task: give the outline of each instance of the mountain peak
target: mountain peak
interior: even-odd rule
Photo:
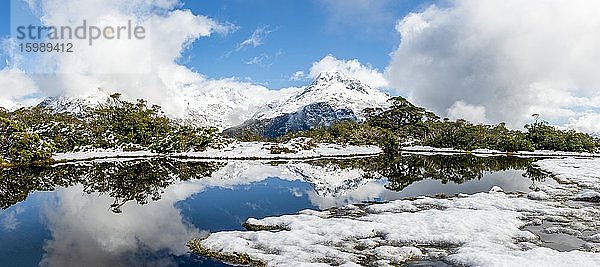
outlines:
[[[351,110],[358,119],[362,119],[363,109],[369,107],[384,107],[388,105],[389,95],[376,89],[372,88],[368,85],[349,75],[338,72],[321,72],[312,83],[297,94],[293,95],[287,99],[276,104],[266,106],[252,117],[257,120],[277,117],[283,114],[288,114],[298,112],[304,107],[317,103],[326,103],[331,106],[333,110],[347,109]]]
[[[110,98],[110,94],[101,88],[97,88],[96,90],[93,90],[85,94],[77,96],[61,95],[47,98],[39,104],[39,106],[48,108],[58,113],[66,112],[78,116],[83,116],[87,110],[91,108],[99,106],[99,105],[107,102]]]
[[[336,84],[342,84],[341,88],[357,91],[367,94],[372,91],[372,88],[368,85],[353,77],[349,75],[338,72],[321,72],[315,79],[310,86],[308,86],[304,91],[322,90],[328,88]],[[339,85],[335,87],[340,87]]]
[[[339,72],[333,71],[334,72],[324,71],[326,72],[322,72],[316,77],[314,82],[312,83],[321,82],[329,82],[334,80],[338,81],[342,82],[341,81],[345,80],[347,75],[343,74]]]

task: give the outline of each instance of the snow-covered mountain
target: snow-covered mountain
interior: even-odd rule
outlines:
[[[318,125],[329,125],[340,120],[360,120],[362,116],[362,109],[369,107],[383,107],[387,106],[388,95],[353,78],[336,72],[323,72],[309,86],[302,88],[290,88],[279,90],[270,90],[262,86],[245,83],[233,83],[225,81],[208,81],[178,90],[160,104],[169,117],[196,126],[209,126],[216,127],[222,130],[238,126],[244,126],[260,124],[266,125],[265,131],[271,132],[275,135],[280,135],[295,130],[301,130]],[[86,110],[108,101],[112,92],[107,92],[101,89],[97,89],[85,95],[79,96],[66,96],[52,97],[43,101],[40,105],[50,108],[57,112],[68,112],[78,115],[84,114]],[[124,99],[133,100],[130,96],[123,95]]]
[[[73,114],[77,116],[81,116],[86,113],[86,111],[101,104],[106,103],[110,98],[110,93],[109,93],[99,88],[87,94],[82,95],[78,96],[70,96],[66,95],[51,97],[44,99],[39,105],[50,109],[58,113],[69,113]]]
[[[167,116],[183,123],[200,127],[205,127],[209,126],[218,128],[222,130],[241,124],[252,117],[264,106],[268,104],[275,104],[300,92],[303,88],[288,88],[280,90],[270,90],[262,86],[245,83],[234,83],[220,80],[218,81],[208,81],[175,90],[159,102],[148,101],[152,104],[160,105]],[[110,100],[110,95],[117,92],[107,92],[102,89],[98,88],[81,95],[64,95],[47,98],[39,104],[57,112],[65,112],[80,116],[90,109]],[[122,94],[122,99],[129,101],[135,101],[136,97]]]
[[[350,109],[359,119],[363,118],[363,109],[370,107],[385,107],[388,105],[387,101],[390,97],[389,95],[362,82],[347,75],[337,72],[323,72],[307,87],[303,90],[283,101],[276,103],[269,103],[259,110],[251,119],[258,120],[272,118],[286,114],[294,113],[311,104],[318,103],[328,103],[334,110],[343,109]]]
[[[252,118],[241,125],[227,129],[226,133],[233,136],[243,134],[252,133],[260,136],[272,138],[284,135],[290,132],[295,132],[323,126],[327,127],[337,122],[348,120],[363,120],[363,109],[370,107],[386,107],[390,96],[355,79],[336,72],[325,72],[320,74],[310,86],[286,99],[277,103],[270,103],[262,107]]]
[[[241,124],[250,119],[267,104],[276,104],[299,92],[302,88],[288,88],[280,90],[270,90],[264,87],[250,84],[238,84],[222,83],[219,81],[213,81],[215,82],[203,84],[203,87],[194,88],[193,90],[187,90],[181,98],[185,99],[185,109],[183,113],[172,115],[187,124],[198,126],[209,126],[216,127],[222,130]]]

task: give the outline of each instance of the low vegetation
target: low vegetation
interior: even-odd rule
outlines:
[[[237,265],[252,266],[260,267],[262,266],[266,266],[265,262],[258,259],[253,258],[245,253],[226,253],[213,251],[204,247],[199,239],[193,239],[187,243],[188,248],[193,252],[197,254],[212,258],[220,261]]]
[[[245,221],[242,225],[246,230],[251,231],[283,231],[290,230],[283,226],[277,225],[261,225],[253,224],[246,222]]]
[[[25,125],[21,122],[12,120],[5,117],[0,117],[0,161],[3,165],[16,164],[21,164],[31,162],[37,162],[49,159],[52,153],[52,146],[46,142],[43,141],[38,134],[27,129]]]

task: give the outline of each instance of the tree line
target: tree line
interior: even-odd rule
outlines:
[[[47,108],[39,106],[21,109],[11,112],[0,109],[0,164],[4,166],[23,165],[34,163],[44,164],[50,161],[53,153],[84,151],[97,148],[120,149],[125,151],[146,150],[162,153],[192,151],[199,151],[217,143],[223,139],[216,128],[191,127],[166,117],[158,105],[150,105],[144,100],[140,99],[134,103],[122,100],[119,94],[113,94],[107,103],[91,109],[80,117],[67,113],[56,113]],[[268,140],[252,133],[243,133],[237,139],[248,141],[269,141],[282,142],[298,137],[310,137],[316,142],[323,142],[359,145],[378,145],[388,152],[395,152],[403,144],[410,144],[467,150],[482,149],[490,149],[509,152],[516,151],[551,150],[582,152],[596,152],[600,146],[598,138],[572,130],[561,130],[536,117],[535,123],[524,125],[524,131],[508,129],[504,123],[492,125],[476,124],[461,119],[455,120],[443,119],[422,107],[416,106],[404,98],[399,96],[391,98],[389,108],[368,108],[364,110],[365,119],[359,122],[349,120],[336,123],[330,127],[321,127],[294,133]]]

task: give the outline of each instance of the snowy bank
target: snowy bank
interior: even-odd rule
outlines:
[[[53,159],[59,161],[73,161],[118,158],[133,158],[163,156],[179,158],[208,159],[231,160],[256,159],[308,159],[328,157],[345,157],[378,155],[383,152],[381,148],[371,145],[361,146],[324,143],[313,143],[307,138],[298,138],[285,143],[257,142],[233,142],[222,148],[208,148],[203,151],[163,154],[146,151],[124,151],[120,149],[95,149],[86,151],[54,154]],[[600,157],[599,153],[586,153],[538,150],[534,151],[503,152],[495,150],[481,149],[470,151],[460,150],[449,148],[438,148],[426,146],[408,146],[399,148],[399,152],[424,155],[438,155],[471,154],[477,156],[503,156],[507,155],[523,157],[578,157],[593,158]]]
[[[286,143],[252,142],[235,142],[222,149],[209,148],[204,151],[197,152],[177,153],[171,155],[176,157],[197,158],[204,158],[209,159],[213,158],[222,159],[306,159],[326,157],[362,156],[377,155],[383,151],[377,146],[365,146],[345,145],[324,143],[312,144],[308,143],[310,139],[298,138]]]
[[[553,174],[555,179],[560,182],[560,185],[551,188],[545,187],[541,189],[555,196],[562,196],[580,200],[587,199],[592,199],[600,197],[599,190],[600,192],[600,158],[562,158],[560,159],[545,159],[536,162],[533,164],[544,170]]]
[[[500,156],[507,155],[525,157],[586,157],[591,158],[600,157],[600,153],[578,152],[552,151],[550,150],[521,151],[511,152],[503,152],[498,150],[484,149],[477,149],[470,151],[448,148],[439,148],[428,146],[406,146],[399,149],[402,152],[417,154],[428,155],[447,154],[445,155],[460,154],[464,154],[466,153],[478,156]]]
[[[92,150],[84,151],[80,152],[60,153],[55,154],[52,158],[57,161],[69,161],[90,160],[97,159],[120,158],[135,158],[154,157],[160,154],[148,151],[124,151],[120,149],[94,149]]]

